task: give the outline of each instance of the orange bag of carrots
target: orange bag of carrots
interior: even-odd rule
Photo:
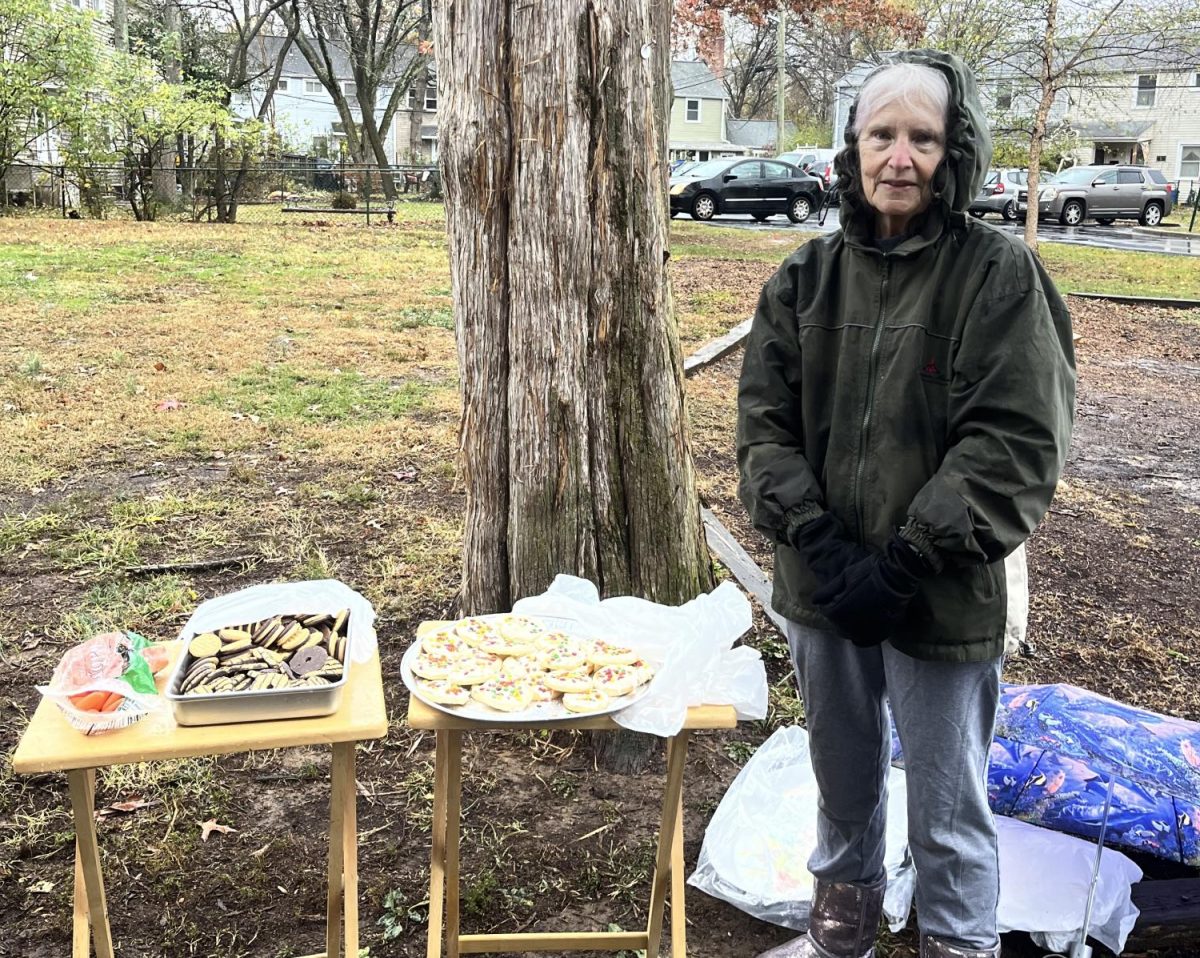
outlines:
[[[88,734],[122,728],[139,720],[160,705],[154,675],[169,663],[165,647],[152,644],[135,632],[112,632],[96,636],[68,650],[59,662],[48,685],[39,687],[40,692],[54,701],[62,710],[72,726]]]

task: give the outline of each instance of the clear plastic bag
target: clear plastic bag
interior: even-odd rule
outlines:
[[[815,846],[818,792],[809,757],[807,733],[799,727],[779,729],[759,748],[728,789],[707,829],[696,868],[687,883],[758,918],[798,930],[807,928],[813,884],[806,865]],[[1000,863],[1000,896],[996,920],[1000,931],[1026,931],[1043,947],[1062,951],[1078,940],[1097,848],[1093,843],[997,815]],[[883,909],[892,932],[906,925],[917,880],[907,849],[907,785],[904,771],[893,766],[889,773],[885,865],[889,879]],[[1119,955],[1139,913],[1131,898],[1131,885],[1141,879],[1141,870],[1121,852],[1104,849],[1089,933]]]
[[[161,705],[154,677],[155,668],[166,664],[166,659],[150,653],[151,644],[142,636],[133,632],[111,632],[95,636],[67,650],[58,663],[49,684],[37,687],[38,691],[57,705],[74,728],[89,735],[125,728],[143,718]]]
[[[811,766],[806,730],[790,726],[774,732],[745,765],[724,796],[706,831],[697,866],[687,883],[756,917],[801,931],[807,928],[814,885],[806,864],[816,844],[818,790]],[[903,770],[893,769],[889,777],[888,814],[885,863],[889,880],[883,908],[894,931],[905,925],[916,876],[907,855],[906,824],[906,781]]]
[[[348,655],[355,662],[368,662],[377,650],[377,639],[374,624],[376,616],[370,601],[338,580],[312,580],[296,582],[261,584],[211,599],[198,606],[181,630],[179,638],[186,640],[197,634],[236,624],[256,622],[278,615],[313,615],[321,613],[335,614],[349,608],[347,642]]]
[[[648,694],[613,716],[617,723],[632,730],[662,736],[674,736],[681,728],[689,706],[707,704],[734,705],[740,719],[762,719],[767,713],[767,678],[759,651],[732,645],[753,624],[750,603],[734,583],[728,582],[680,606],[666,606],[635,597],[615,597],[601,601],[595,585],[586,579],[559,574],[545,593],[518,601],[512,610],[518,614],[563,616],[578,621],[581,631],[598,637],[613,636],[660,664]]]

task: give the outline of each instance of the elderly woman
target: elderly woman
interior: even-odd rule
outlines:
[[[996,916],[998,876],[996,828],[987,802],[985,774],[997,703],[1006,610],[1004,558],[1024,541],[1046,512],[1068,450],[1076,380],[1069,315],[1051,280],[1020,240],[964,215],[990,162],[990,139],[972,75],[956,57],[931,50],[903,53],[868,77],[852,110],[836,165],[842,190],[842,230],[805,244],[786,260],[762,292],[746,351],[739,391],[738,454],[741,497],[755,525],[776,544],[773,607],[788,620],[788,637],[804,706],[820,800],[817,847],[808,864],[816,882],[809,933],[767,953],[772,958],[860,958],[872,955],[884,892],[885,787],[890,756],[889,709],[903,748],[907,770],[910,850],[918,875],[916,905],[923,958],[991,958],[999,955]]]

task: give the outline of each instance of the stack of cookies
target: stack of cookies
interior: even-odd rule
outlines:
[[[460,706],[475,702],[502,713],[521,712],[543,702],[559,702],[568,712],[589,713],[608,711],[619,697],[631,693],[651,679],[655,671],[632,649],[600,640],[578,638],[547,628],[535,619],[516,615],[484,618],[468,618],[418,630],[418,651],[410,660],[419,697],[441,705]]]
[[[189,640],[177,690],[181,695],[202,695],[229,692],[250,692],[284,688],[318,688],[337,682],[342,678],[346,652],[348,609],[337,613],[300,616],[286,615],[198,634]]]

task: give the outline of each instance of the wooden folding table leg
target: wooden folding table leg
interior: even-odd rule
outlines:
[[[436,734],[434,777],[434,797],[431,844],[431,873],[429,899],[427,958],[441,958],[445,891],[447,783],[449,762],[449,731],[439,729]]]
[[[683,809],[681,788],[676,814],[676,818],[671,847],[671,896],[670,894],[672,958],[686,958],[686,934],[685,881],[683,847]]]
[[[683,730],[667,742],[667,772],[657,849],[655,870],[652,885],[647,930],[648,940],[646,954],[647,958],[658,958],[661,938],[666,891],[670,880],[672,849],[681,802],[683,774],[686,761],[687,742],[691,733],[687,730]]]
[[[72,958],[89,958],[90,950],[91,934],[80,842],[76,839],[73,897]],[[89,768],[86,772],[86,803],[94,808],[94,790],[95,770]]]
[[[342,951],[342,920],[344,912],[345,894],[344,876],[346,803],[345,799],[343,759],[339,761],[339,747],[335,744],[331,772],[330,817],[327,903],[327,923],[326,958],[340,958]],[[353,789],[353,772],[351,768],[351,789]]]
[[[460,884],[459,863],[459,844],[461,817],[461,767],[462,733],[456,729],[447,732],[447,770],[446,833],[445,851],[446,855],[446,958],[459,958],[460,917],[459,912]]]
[[[77,854],[85,890],[87,915],[97,958],[113,958],[113,948],[107,914],[105,892],[100,864],[94,815],[94,770],[78,769],[68,771],[69,790],[76,832]]]
[[[359,945],[357,852],[357,834],[355,760],[356,742],[346,742],[333,745],[333,776],[341,793],[342,815],[342,909],[344,920],[345,953],[348,958],[357,958]]]

